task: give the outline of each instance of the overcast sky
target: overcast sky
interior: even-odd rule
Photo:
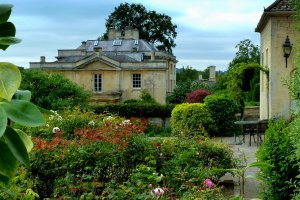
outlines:
[[[95,39],[105,32],[105,20],[121,2],[138,3],[143,4],[147,10],[152,10],[169,15],[177,26],[177,38],[174,40],[177,45],[173,51],[178,61],[177,68],[189,66],[199,70],[203,70],[208,66],[213,65],[217,66],[217,70],[226,70],[230,61],[234,58],[236,52],[235,45],[245,39],[249,39],[255,44],[259,45],[259,33],[255,33],[254,30],[263,12],[264,7],[271,5],[275,0],[142,0],[138,1],[104,0],[12,0],[6,2],[14,5],[13,11],[9,20],[14,23],[17,29],[17,37],[23,40],[21,43],[10,47],[5,51],[0,51],[0,62],[11,62],[17,65],[29,68],[29,62],[38,62],[41,55],[46,56],[46,61],[54,61],[58,49],[73,49],[78,47],[82,41],[90,39]]]

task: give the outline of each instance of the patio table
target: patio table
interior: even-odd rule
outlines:
[[[241,120],[239,121],[234,122],[235,124],[240,125],[240,126],[242,130],[242,141],[239,141],[238,145],[239,144],[245,143],[245,135],[248,134],[250,135],[249,145],[251,146],[251,137],[258,133],[258,128],[259,120],[253,120],[249,121],[243,120]],[[235,144],[236,142],[236,135],[234,135],[235,139]],[[253,136],[254,141],[255,143],[255,139]]]

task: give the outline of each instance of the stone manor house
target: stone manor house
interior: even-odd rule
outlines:
[[[296,58],[296,50],[300,48],[297,42],[299,42],[299,33],[297,32],[294,16],[295,12],[292,5],[289,0],[277,0],[265,9],[259,21],[255,30],[256,32],[260,33],[261,43],[260,41],[261,53],[261,65],[269,69],[269,75],[261,71],[260,80],[260,119],[269,119],[274,117],[283,116],[289,118],[291,114],[291,108],[294,107],[296,100],[290,96],[288,87],[284,83],[284,81],[289,81],[296,68],[295,62]],[[284,52],[284,46],[288,46],[292,47],[292,52]]]
[[[108,40],[99,40],[101,39],[83,41],[81,45],[75,49],[68,49],[58,50],[58,55],[55,62],[47,62],[45,57],[41,55],[40,62],[30,62],[30,68],[33,69],[37,68],[60,73],[74,82],[88,90],[94,94],[90,100],[93,103],[114,103],[121,102],[128,99],[138,98],[142,89],[147,90],[159,103],[165,103],[167,95],[172,92],[176,84],[176,57],[165,52],[159,51],[151,44],[143,39],[139,39],[139,34],[138,30],[127,26],[124,37],[120,31],[111,28],[108,32]]]

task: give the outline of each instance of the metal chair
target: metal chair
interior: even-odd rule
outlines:
[[[261,120],[258,122],[257,137],[257,145],[261,145],[263,141],[262,135],[263,137],[265,134],[265,132],[268,128],[268,119],[263,119],[265,120]]]

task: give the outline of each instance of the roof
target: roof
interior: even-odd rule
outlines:
[[[95,47],[101,47],[103,52],[132,52],[134,48],[138,51],[142,52],[146,52],[157,51],[157,49],[144,40],[140,39],[139,40],[129,39],[118,39],[114,40],[87,40],[86,43],[86,50],[89,52],[93,52]],[[81,45],[76,49],[81,49],[83,45]]]
[[[257,26],[255,29],[255,32],[261,32],[266,24],[268,20],[271,16],[290,16],[294,14],[295,14],[294,6],[293,5],[290,0],[276,0],[276,1],[269,6],[270,7],[265,8],[263,13]]]
[[[291,4],[290,0],[276,0],[275,2],[270,5],[270,6],[263,10],[266,12],[271,12],[290,11],[294,11],[292,3]]]

